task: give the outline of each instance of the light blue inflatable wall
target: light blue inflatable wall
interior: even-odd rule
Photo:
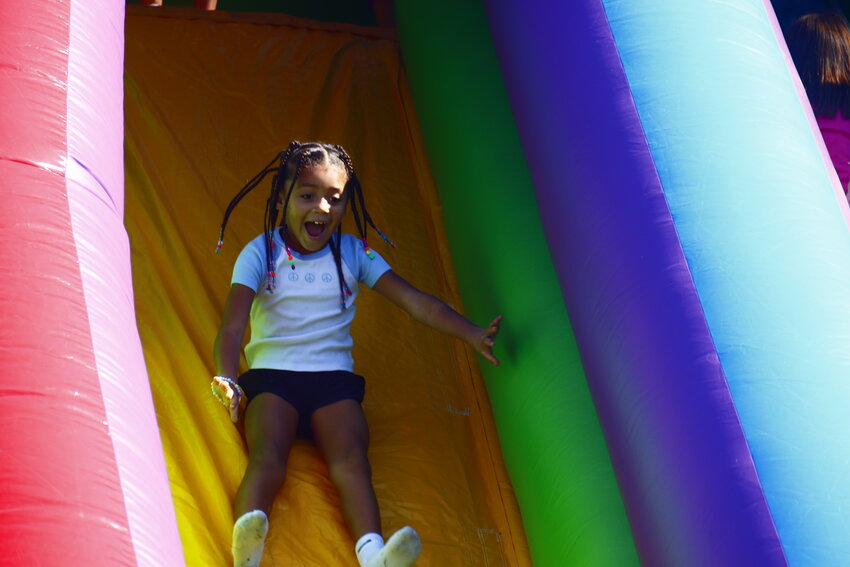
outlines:
[[[850,246],[846,203],[837,195],[829,166],[783,49],[770,6],[761,0],[710,2],[702,0],[576,0],[572,2],[484,0],[523,146],[533,177],[545,231],[642,562],[646,565],[726,566],[783,565],[822,567],[850,565]]]

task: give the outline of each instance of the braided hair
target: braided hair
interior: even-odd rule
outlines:
[[[226,208],[221,225],[216,253],[220,252],[223,242],[225,228],[229,218],[238,203],[270,174],[273,174],[269,196],[266,205],[264,219],[264,231],[266,259],[266,290],[271,293],[276,288],[276,278],[274,252],[274,232],[278,227],[278,204],[283,196],[284,205],[280,226],[283,235],[286,231],[286,217],[290,196],[298,178],[304,169],[323,164],[340,166],[346,171],[347,177],[344,194],[350,199],[352,212],[364,252],[372,260],[374,255],[367,242],[367,232],[370,227],[392,247],[396,247],[375,225],[366,208],[362,187],[356,175],[351,157],[341,146],[315,142],[304,143],[293,141],[247,183],[234,197]],[[343,276],[341,254],[341,223],[337,228],[336,235],[331,237],[329,242],[336,267],[340,288],[341,309],[346,310],[346,298],[352,294]],[[285,242],[285,250],[291,269],[296,269],[290,248]]]

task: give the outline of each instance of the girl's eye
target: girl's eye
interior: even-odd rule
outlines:
[[[341,202],[341,198],[339,197],[330,197],[329,199],[330,203],[335,204],[337,204]]]
[[[312,195],[310,194],[303,194],[299,197],[304,200],[310,200],[312,197]]]

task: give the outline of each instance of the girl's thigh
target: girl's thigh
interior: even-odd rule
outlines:
[[[295,439],[298,420],[298,412],[291,404],[282,398],[272,393],[264,393],[255,397],[247,407],[245,417],[245,434],[249,450],[252,454],[259,451],[270,451],[285,456],[289,451]]]
[[[313,414],[311,422],[313,436],[317,446],[329,463],[337,459],[346,458],[359,454],[365,456],[369,445],[369,434],[367,422],[361,405],[357,400],[345,399],[333,403],[318,409]]]

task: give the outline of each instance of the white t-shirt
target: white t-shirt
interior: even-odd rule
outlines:
[[[283,252],[284,244],[277,229],[274,236],[276,287],[271,293],[266,290],[266,260],[264,235],[259,235],[242,250],[235,263],[231,283],[243,284],[256,292],[250,315],[251,337],[245,351],[249,367],[301,371],[353,370],[351,326],[356,310],[354,303],[361,281],[371,288],[390,267],[382,257],[373,251],[375,258],[368,258],[358,238],[348,234],[342,235],[341,255],[343,275],[352,295],[346,297],[346,310],[342,309],[337,270],[329,244],[317,252],[303,255],[293,250],[294,270]]]

